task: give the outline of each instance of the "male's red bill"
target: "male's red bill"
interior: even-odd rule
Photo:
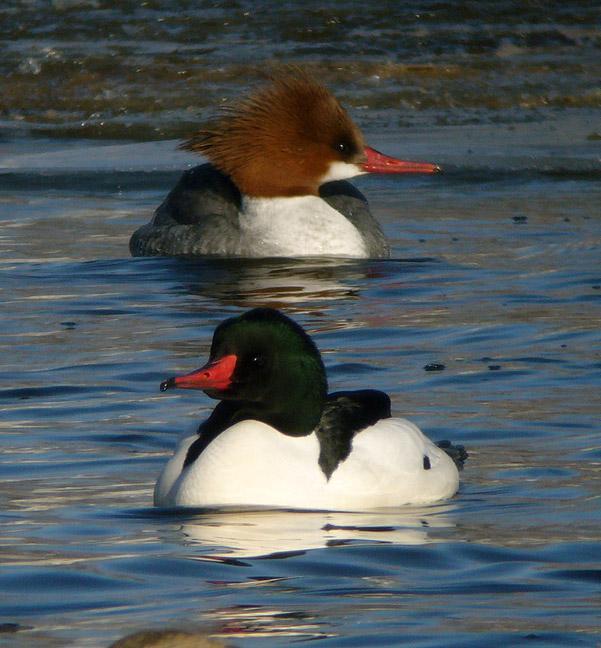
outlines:
[[[208,363],[201,368],[185,375],[173,377],[161,383],[160,390],[165,391],[171,388],[206,390],[225,390],[230,386],[238,357],[232,353],[219,359]]]

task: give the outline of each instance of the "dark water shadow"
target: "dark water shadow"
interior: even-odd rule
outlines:
[[[372,281],[385,282],[393,277],[418,272],[420,267],[436,262],[431,258],[391,259],[387,260],[366,260],[323,258],[292,259],[288,258],[249,259],[205,257],[201,258],[169,258],[135,259],[135,264],[152,268],[161,267],[161,276],[175,282],[171,289],[181,293],[205,297],[217,300],[224,305],[248,308],[267,305],[277,308],[300,310],[306,308],[307,304],[359,298],[360,294]],[[145,272],[145,267],[136,269]]]

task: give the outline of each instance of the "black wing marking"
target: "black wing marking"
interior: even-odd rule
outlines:
[[[352,446],[352,438],[362,430],[380,420],[391,416],[390,405],[390,398],[383,392],[375,390],[360,390],[335,392],[328,395],[316,433],[320,444],[319,465],[328,479],[340,463],[349,456]]]

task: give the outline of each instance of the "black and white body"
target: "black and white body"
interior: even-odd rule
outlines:
[[[200,425],[197,433],[182,440],[157,481],[154,497],[156,507],[258,506],[349,511],[435,502],[453,496],[459,485],[458,465],[467,456],[461,447],[446,450],[433,443],[411,421],[391,416],[389,396],[377,390],[342,391],[328,394],[325,370],[316,346],[300,326],[278,311],[261,307],[221,323],[214,333],[209,362],[200,370],[163,382],[162,391],[174,387],[202,390],[220,401],[207,420]]]

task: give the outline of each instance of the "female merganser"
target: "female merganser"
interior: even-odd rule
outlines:
[[[169,507],[260,506],[349,511],[401,505],[430,503],[453,496],[459,484],[458,468],[467,455],[461,446],[453,447],[447,441],[435,446],[414,424],[402,418],[391,418],[389,396],[377,390],[344,391],[328,394],[326,374],[319,350],[301,327],[276,309],[258,308],[222,322],[214,332],[208,364],[187,375],[171,378],[161,384],[161,391],[174,387],[204,390],[209,397],[221,400],[207,420],[200,425],[197,433],[182,440],[157,481],[154,493],[155,506]]]
[[[205,154],[210,162],[187,171],[157,210],[151,222],[139,228],[131,237],[130,249],[133,256],[170,255],[213,255],[247,257],[338,256],[364,258],[388,257],[389,249],[379,224],[372,216],[364,195],[343,179],[366,173],[433,173],[440,169],[434,164],[403,161],[384,155],[365,145],[360,131],[340,104],[326,88],[299,70],[275,77],[272,83],[235,106],[226,109],[220,119],[182,144],[181,148]]]

